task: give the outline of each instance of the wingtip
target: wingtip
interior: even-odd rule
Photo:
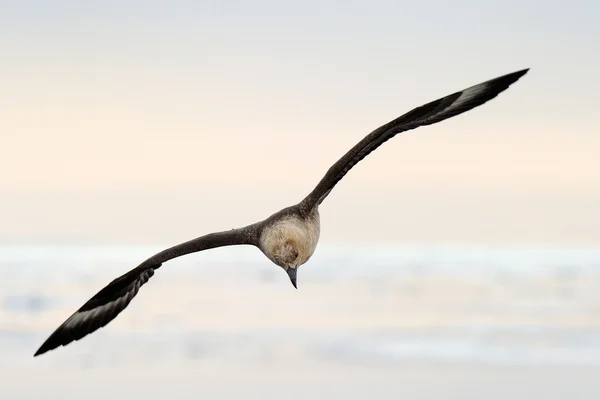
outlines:
[[[508,76],[512,76],[516,79],[518,79],[524,75],[529,72],[530,68],[528,67],[523,69],[522,69],[509,74],[508,75]]]
[[[509,73],[503,76],[499,77],[499,79],[506,79],[517,80],[530,71],[530,67],[526,68]]]
[[[529,67],[523,69],[506,74],[490,80],[484,83],[493,86],[491,87],[502,88],[498,93],[504,90],[509,86],[516,82],[528,72],[530,69]]]
[[[45,353],[50,350],[52,350],[52,348],[50,348],[46,347],[46,343],[44,343],[35,353],[33,356],[33,357],[37,357]]]
[[[45,340],[35,353],[33,357],[37,357],[47,352],[55,349],[59,347],[63,344],[56,340],[57,332],[60,332],[60,326],[56,331]]]

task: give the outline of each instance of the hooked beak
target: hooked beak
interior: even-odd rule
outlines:
[[[297,289],[296,276],[297,278],[297,270],[294,268],[288,268],[286,271],[288,275],[290,278],[291,282],[296,289]]]

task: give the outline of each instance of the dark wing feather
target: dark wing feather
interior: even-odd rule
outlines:
[[[323,201],[333,188],[353,166],[382,144],[399,133],[439,122],[465,112],[483,104],[495,97],[526,73],[529,69],[519,71],[496,78],[479,84],[436,100],[416,108],[388,123],[378,128],[368,135],[349,151],[331,167],[312,192],[300,203],[301,209],[308,211],[319,205]]]
[[[106,325],[128,306],[139,290],[154,274],[155,270],[168,260],[187,254],[217,247],[248,244],[257,245],[257,228],[253,225],[248,227],[224,232],[212,233],[189,241],[165,250],[148,259],[134,269],[115,279],[90,299],[53,332],[37,351],[34,356],[40,355],[48,351],[80,339]]]

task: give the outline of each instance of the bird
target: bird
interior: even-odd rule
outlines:
[[[310,193],[296,204],[279,210],[263,220],[244,227],[218,232],[209,233],[158,252],[131,270],[113,280],[92,297],[58,327],[37,350],[34,357],[81,339],[106,325],[117,317],[130,303],[141,288],[165,262],[188,254],[225,246],[244,245],[255,246],[273,263],[286,272],[293,286],[297,289],[297,275],[299,267],[308,261],[316,249],[320,233],[320,217],[318,208],[335,186],[355,165],[385,142],[400,133],[440,122],[468,111],[493,99],[528,72],[527,68],[485,81],[417,107],[372,131],[348,151],[332,165]]]

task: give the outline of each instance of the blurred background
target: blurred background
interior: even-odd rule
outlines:
[[[0,2],[0,398],[8,399],[50,398],[54,399],[123,397],[148,398],[325,398],[597,399],[600,394],[600,137],[596,107],[600,99],[600,5],[593,1],[354,1],[87,1],[25,1]],[[221,248],[169,261],[113,323],[81,341],[34,359],[32,355],[53,330],[103,286],[161,249],[209,232],[247,225],[303,198],[340,156],[372,130],[417,106],[488,79],[527,67],[532,70],[495,100],[458,117],[395,137],[352,169],[321,206],[321,241],[313,258],[299,270],[299,290],[293,290],[286,275],[253,247]]]

